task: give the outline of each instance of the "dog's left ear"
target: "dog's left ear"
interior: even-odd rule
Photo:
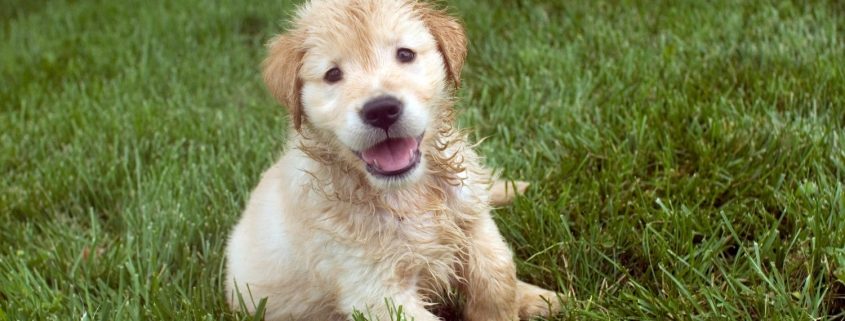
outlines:
[[[467,40],[464,29],[458,20],[448,15],[444,11],[428,7],[429,6],[423,4],[419,4],[418,10],[421,14],[421,18],[435,39],[438,45],[438,49],[443,57],[448,76],[457,89],[460,85],[461,70],[467,53]]]

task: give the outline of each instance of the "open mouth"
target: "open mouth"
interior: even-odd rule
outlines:
[[[421,155],[419,148],[422,138],[422,134],[418,137],[389,138],[365,150],[356,153],[367,165],[367,170],[375,176],[394,177],[400,176],[407,173],[414,168],[420,163]]]

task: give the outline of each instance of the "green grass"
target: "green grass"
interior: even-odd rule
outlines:
[[[845,4],[840,1],[555,1],[500,1],[462,0],[449,3],[467,25],[471,46],[460,97],[461,124],[472,129],[475,140],[487,137],[479,151],[507,177],[533,181],[533,188],[513,205],[495,213],[503,234],[515,250],[521,278],[570,294],[562,320],[806,320],[845,319],[845,43]],[[224,240],[261,173],[282,152],[287,116],[266,92],[258,76],[264,41],[281,28],[293,5],[285,1],[49,1],[0,0],[0,108],[0,320],[236,320],[250,317],[229,312],[224,303],[222,280]]]

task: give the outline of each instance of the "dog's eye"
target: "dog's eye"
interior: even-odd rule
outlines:
[[[335,67],[326,72],[324,76],[324,80],[329,83],[335,83],[343,79],[343,73],[339,68]]]
[[[396,56],[397,56],[397,60],[403,63],[409,63],[414,61],[416,55],[415,52],[409,49],[405,48],[398,48]]]

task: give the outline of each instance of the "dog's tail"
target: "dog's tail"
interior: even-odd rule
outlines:
[[[530,184],[523,181],[508,181],[497,179],[493,184],[490,190],[490,205],[497,207],[503,206],[511,204],[516,196],[523,194]]]

